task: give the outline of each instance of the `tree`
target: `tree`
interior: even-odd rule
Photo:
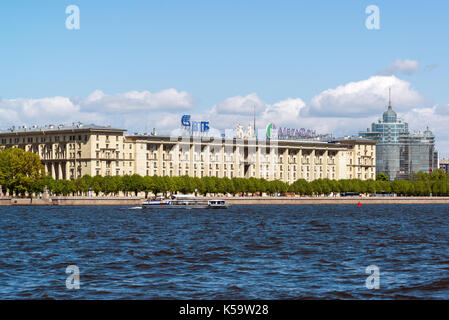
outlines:
[[[247,191],[252,194],[253,194],[257,191],[256,186],[255,178],[251,178],[247,179]]]
[[[206,187],[204,181],[201,179],[197,177],[194,177],[193,180],[195,188],[199,194],[205,194]]]
[[[39,184],[45,177],[45,171],[44,167],[41,163],[39,156],[33,153],[25,151],[19,148],[11,148],[0,151],[0,184],[7,190],[9,190],[10,194],[14,194],[23,196],[27,193],[32,196],[34,189],[38,188]]]
[[[75,180],[75,184],[76,190],[77,192],[81,192],[82,195],[87,193],[89,189],[90,185],[89,184],[88,178],[86,178],[86,175]]]
[[[102,180],[100,184],[101,191],[106,195],[116,192],[117,188],[116,180],[111,176],[105,176]]]
[[[145,198],[148,198],[148,193],[151,192],[155,192],[154,180],[152,176],[146,176],[144,177],[143,178],[143,190],[141,190],[145,192]]]
[[[260,195],[265,192],[266,192],[266,180],[262,178],[258,179],[255,179],[255,183],[256,191],[259,192]]]
[[[389,181],[389,178],[387,174],[382,172],[378,173],[376,176],[376,180],[379,181]]]
[[[322,193],[326,195],[327,196],[331,193],[332,189],[329,181],[331,180],[327,179],[320,179],[320,181]]]
[[[127,197],[128,195],[128,193],[132,191],[132,184],[133,184],[131,176],[127,175],[124,175],[122,178],[122,190]]]
[[[214,194],[215,195],[217,193],[218,189],[216,184],[216,180],[212,177],[205,177],[203,178],[206,186],[206,192],[210,194]]]
[[[91,187],[93,192],[98,196],[101,191],[102,187],[101,189],[103,177],[99,175],[97,175],[92,178],[92,180]]]
[[[308,182],[304,179],[298,179],[290,186],[289,191],[296,193],[294,194],[303,195],[308,194],[307,192]]]
[[[216,186],[217,192],[223,194],[227,193],[228,191],[228,185],[226,180],[224,179],[226,178],[220,178],[222,179],[217,179]]]
[[[131,177],[130,182],[131,182],[130,191],[132,191],[135,193],[136,197],[140,191],[144,190],[144,182],[142,176],[141,176],[137,174],[133,174]]]

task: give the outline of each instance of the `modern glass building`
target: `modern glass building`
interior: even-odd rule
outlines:
[[[383,113],[383,117],[375,123],[372,123],[371,130],[369,129],[365,132],[359,132],[360,136],[370,139],[376,140],[376,173],[386,173],[391,180],[399,178],[404,179],[408,178],[411,173],[422,171],[428,172],[437,168],[437,162],[434,161],[437,156],[435,149],[435,138],[431,131],[428,129],[422,133],[421,132],[410,134],[408,124],[397,117],[397,113],[393,111],[390,103],[387,110]]]

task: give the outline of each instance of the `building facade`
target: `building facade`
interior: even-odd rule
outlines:
[[[260,140],[253,138],[238,138],[183,136],[176,137],[152,135],[125,135],[125,130],[93,125],[83,125],[79,123],[71,126],[53,126],[25,128],[13,128],[0,132],[0,147],[5,148],[15,147],[39,154],[47,172],[55,179],[73,179],[86,175],[130,175],[136,173],[140,175],[179,176],[187,175],[195,177],[211,176],[232,178],[237,177],[247,178],[252,177],[273,180],[277,179],[290,183],[302,178],[310,181],[321,178],[336,179],[375,179],[376,151],[375,142],[371,140],[350,138],[325,142],[321,141],[281,140]]]
[[[438,155],[435,149],[435,137],[428,128],[422,134],[421,132],[410,134],[408,124],[397,117],[390,104],[387,110],[383,114],[383,118],[372,124],[371,128],[364,132],[358,133],[361,137],[375,141],[377,154],[376,159],[376,169],[377,173],[386,173],[391,180],[408,178],[411,173],[421,171],[428,172],[438,167]]]
[[[445,158],[443,158],[439,160],[439,168],[443,170],[444,172],[449,173],[449,159]]]
[[[302,178],[309,181],[320,178],[337,179],[348,179],[352,178],[367,179],[375,179],[375,143],[368,140],[339,140],[331,142],[282,140],[270,141],[251,139],[204,138],[155,136],[127,136],[127,140],[135,145],[136,153],[136,173],[143,175],[178,176],[187,175],[195,177],[211,176],[232,178],[237,177],[248,178],[252,177],[273,180],[277,179],[290,183]]]
[[[7,130],[0,131],[0,145],[2,149],[16,147],[39,155],[47,173],[56,179],[75,179],[87,174],[92,175],[110,175],[118,173],[123,174],[132,174],[135,170],[133,145],[128,143],[124,136],[125,130],[108,127],[77,123],[71,126],[59,125],[60,126],[50,125],[43,127],[33,126],[29,128],[25,126],[17,128],[13,127]]]

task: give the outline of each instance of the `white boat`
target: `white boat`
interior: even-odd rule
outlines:
[[[148,200],[142,203],[142,208],[147,208],[170,209],[177,209],[181,208],[186,209],[226,209],[228,206],[225,200],[211,199],[213,200],[201,199],[197,199],[193,196],[187,195],[173,195],[170,200],[163,197],[157,197],[154,199]]]

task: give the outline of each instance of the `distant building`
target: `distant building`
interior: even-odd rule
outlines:
[[[438,155],[434,148],[435,142],[435,138],[428,126],[424,132],[419,132],[400,138],[401,145],[400,156],[400,171],[397,177],[406,179],[411,172],[430,172],[433,170],[438,169]]]
[[[374,140],[376,141],[376,173],[386,173],[391,180],[408,178],[411,173],[420,171],[429,172],[438,168],[438,155],[435,149],[435,137],[428,128],[422,134],[421,132],[410,134],[408,124],[402,120],[398,118],[396,113],[392,109],[390,102],[388,108],[383,114],[383,118],[372,124],[371,128],[364,132],[359,133],[361,137]]]
[[[449,173],[449,159],[443,158],[439,160],[439,168],[443,170],[447,173]]]

